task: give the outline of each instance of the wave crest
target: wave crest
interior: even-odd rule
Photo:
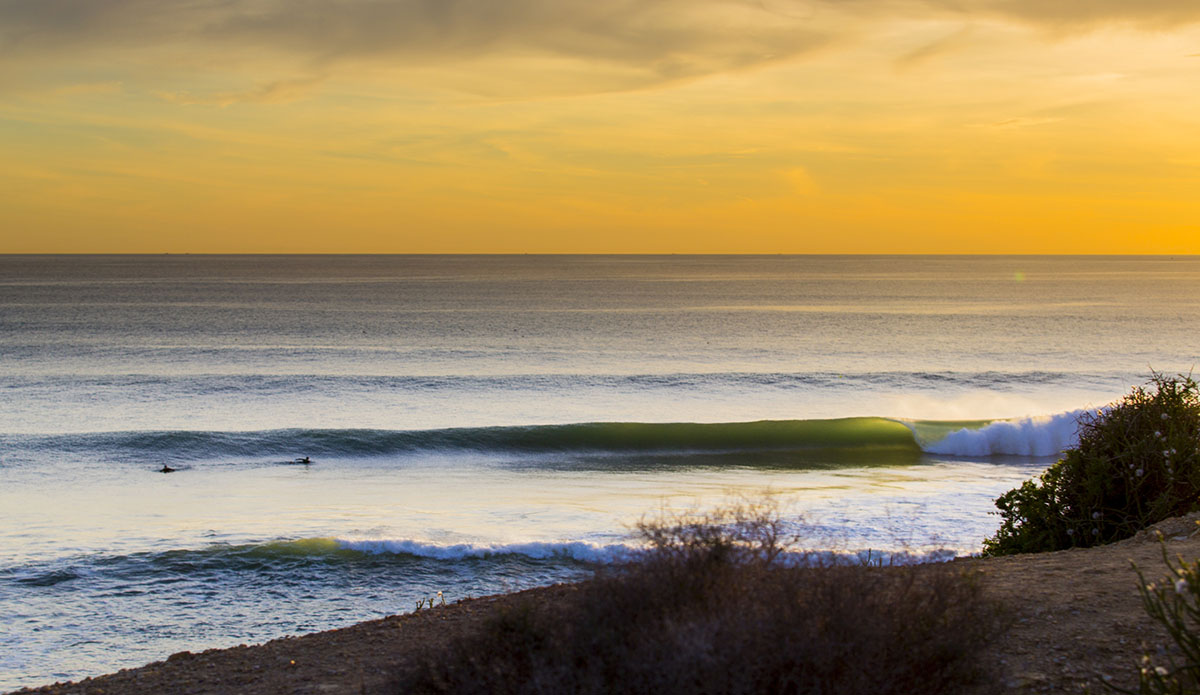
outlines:
[[[954,456],[983,457],[998,455],[1041,457],[1054,456],[1078,444],[1078,420],[1085,410],[1075,410],[1054,415],[995,421],[982,427],[974,429],[965,427],[951,433],[939,440],[923,447],[926,452]]]

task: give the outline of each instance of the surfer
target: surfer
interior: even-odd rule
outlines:
[[[177,469],[172,468],[165,464],[158,472],[164,473],[168,473],[175,472]]]
[[[301,464],[309,464],[312,462],[308,456],[303,456],[305,457],[295,459],[294,463]]]

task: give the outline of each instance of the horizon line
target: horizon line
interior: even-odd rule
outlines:
[[[117,252],[0,252],[0,257],[20,257],[141,256],[150,257],[173,256],[431,256],[476,256],[514,257],[523,256],[564,257],[608,256],[641,257],[667,257],[672,256],[705,257],[740,256],[753,257],[780,256],[874,257],[897,256],[926,257],[1105,257],[1200,257],[1200,252],[1132,253],[995,252],[985,253],[953,252],[885,252],[873,253],[851,252],[838,253],[832,252],[286,252],[280,251],[230,252]]]

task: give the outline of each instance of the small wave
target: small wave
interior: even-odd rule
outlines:
[[[137,374],[4,376],[0,383],[6,388],[38,393],[61,393],[64,388],[84,395],[136,389],[169,398],[254,393],[285,397],[314,392],[346,394],[361,393],[414,393],[433,392],[464,393],[525,391],[531,388],[543,391],[588,389],[710,391],[714,388],[761,388],[824,390],[894,389],[928,391],[951,389],[1009,390],[1030,385],[1113,386],[1114,375],[1102,373],[1045,371],[968,371],[956,372],[890,371],[860,373],[850,372],[676,372],[620,374],[537,373],[498,375],[432,375],[420,376],[338,375],[299,373],[259,374]],[[5,348],[16,357],[43,355],[44,345],[10,345]],[[63,347],[59,359],[95,357],[96,348]],[[217,351],[182,348],[204,356]],[[121,350],[122,359],[133,359],[127,347]],[[231,346],[221,349],[241,351],[246,348]]]
[[[241,544],[218,543],[198,548],[178,548],[164,551],[109,555],[84,555],[56,560],[37,561],[24,566],[0,567],[0,584],[9,583],[30,589],[43,588],[82,579],[139,587],[144,582],[172,582],[201,577],[220,577],[228,573],[320,573],[336,567],[340,571],[379,571],[386,568],[424,573],[459,562],[482,563],[493,567],[538,560],[549,566],[580,569],[580,564],[614,563],[637,552],[635,547],[619,543],[599,544],[585,541],[439,544],[434,542],[410,539],[342,539],[327,537],[312,537]]]
[[[57,585],[61,583],[80,579],[83,575],[75,570],[67,569],[59,569],[49,571],[36,573],[26,576],[19,576],[14,579],[16,583],[34,587],[48,587]]]
[[[537,560],[564,559],[593,563],[608,563],[631,557],[636,551],[635,547],[623,544],[609,544],[603,545],[581,541],[550,542],[536,541],[501,544],[474,544],[470,543],[443,545],[406,539],[396,540],[358,540],[340,539],[336,542],[341,548],[374,555],[383,554],[396,554],[438,560],[455,560],[475,558],[496,558],[504,556],[522,556]]]
[[[114,555],[80,556],[65,560],[40,562],[0,570],[0,580],[33,589],[52,587],[62,583],[84,579],[140,589],[145,582],[158,583],[184,581],[188,578],[221,577],[229,573],[320,573],[336,567],[340,571],[378,571],[388,568],[402,572],[426,573],[462,563],[478,566],[500,567],[534,561],[544,566],[577,571],[593,566],[635,561],[647,551],[647,546],[632,539],[625,542],[599,543],[585,540],[446,543],[412,539],[375,539],[315,537],[235,545],[217,544],[201,548]],[[793,550],[779,556],[780,563],[796,566],[874,564],[908,564],[945,561],[956,556],[955,550],[940,548],[909,550],[839,549]]]
[[[396,540],[358,540],[338,539],[337,544],[342,548],[372,555],[391,554],[446,561],[468,560],[476,558],[499,559],[509,556],[524,557],[537,560],[568,560],[596,564],[607,564],[635,560],[646,551],[645,546],[624,543],[600,544],[582,541],[497,543],[493,544],[473,544],[469,543],[445,545],[406,539]],[[800,566],[833,565],[901,565],[948,561],[959,555],[955,550],[943,548],[923,550],[795,550],[782,553],[778,561],[785,565]]]
[[[950,433],[942,439],[922,446],[926,452],[953,456],[984,457],[999,455],[1042,457],[1054,456],[1078,444],[1078,420],[1085,410],[1075,410],[1054,415],[995,421],[978,428],[964,427]]]

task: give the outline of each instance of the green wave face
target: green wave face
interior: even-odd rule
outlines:
[[[458,450],[512,452],[703,452],[861,448],[918,449],[908,424],[876,416],[818,420],[774,420],[722,423],[673,423],[605,422],[552,425],[503,426],[401,431],[377,430],[279,430],[256,432],[131,432],[29,437],[15,443],[120,458],[227,458],[260,456],[299,451],[321,456],[388,456],[431,450]]]
[[[237,565],[303,559],[323,559],[331,561],[350,559],[362,555],[356,551],[344,549],[334,538],[315,537],[290,540],[280,540],[238,545],[215,544],[204,548],[168,550],[160,553],[137,553],[130,558],[163,563],[180,563],[207,568],[219,567],[228,564]]]
[[[919,452],[920,448],[908,426],[898,421],[873,416],[822,420],[778,420],[737,423],[592,423],[529,428],[520,435],[510,431],[511,443],[530,448],[561,449],[579,449],[601,451],[770,451],[816,449],[891,449]]]
[[[974,430],[982,428],[996,421],[989,419],[985,420],[903,420],[911,431],[912,435],[919,446],[923,447],[943,439],[947,436],[962,429]]]

